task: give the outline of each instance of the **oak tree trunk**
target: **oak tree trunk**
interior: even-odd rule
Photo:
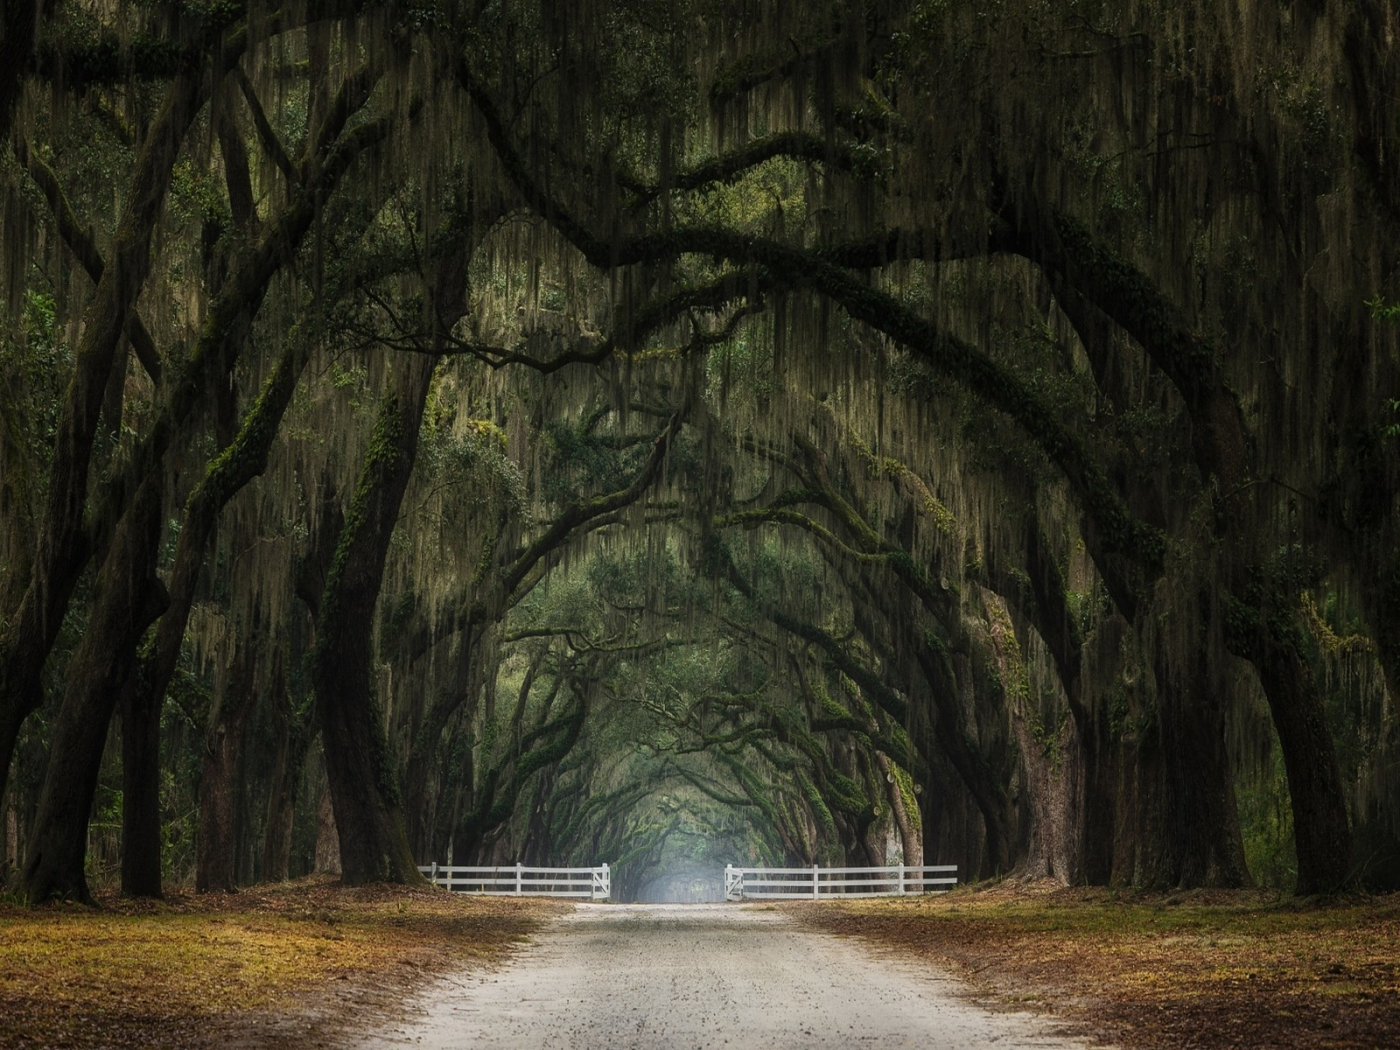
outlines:
[[[311,672],[322,735],[328,781],[340,840],[340,859],[344,881],[354,884],[376,881],[407,882],[420,880],[399,807],[398,785],[371,676],[373,612],[382,581],[384,562],[415,456],[420,422],[433,371],[433,358],[415,355],[402,362],[383,403],[322,599]]]
[[[270,786],[262,849],[262,869],[264,881],[284,881],[290,878],[292,842],[296,801],[311,739],[311,728],[306,720],[309,715],[282,711],[277,716],[277,745]],[[275,698],[275,702],[285,705],[285,698]]]
[[[119,526],[108,556],[99,573],[93,610],[83,638],[71,661],[63,703],[53,731],[50,759],[21,877],[24,895],[32,902],[60,896],[87,902],[91,900],[84,872],[88,823],[108,728],[118,699],[117,690],[133,669],[139,640],[166,606],[165,589],[153,572],[162,520],[162,485],[158,476],[147,477]]]
[[[123,786],[121,891],[125,897],[162,897],[162,837],[160,803],[160,711],[163,698],[145,686],[140,660],[121,692],[120,710]]]
[[[878,767],[885,774],[892,813],[901,839],[905,866],[919,867],[924,864],[922,833],[915,823],[916,814],[911,814],[905,803],[902,785],[888,757],[880,752],[876,752],[875,757]]]
[[[317,823],[317,831],[314,849],[313,870],[319,874],[342,875],[342,870],[338,829],[330,791],[328,787],[319,796],[316,815]]]
[[[1262,657],[1254,661],[1277,731],[1288,782],[1297,857],[1297,883],[1294,891],[1299,895],[1335,893],[1352,881],[1352,838],[1335,747],[1312,669],[1292,646],[1272,640]]]
[[[196,892],[234,892],[237,887],[236,861],[239,806],[239,761],[246,724],[255,704],[254,671],[260,633],[254,631],[249,638],[241,639],[225,674],[221,675],[205,741],[199,792],[199,834],[196,864]]]

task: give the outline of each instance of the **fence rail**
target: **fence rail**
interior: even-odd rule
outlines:
[[[727,900],[758,899],[819,899],[826,897],[892,896],[946,891],[957,883],[957,865],[912,866],[896,865],[881,867],[740,868],[730,865],[725,868],[725,895]]]
[[[418,867],[434,884],[454,891],[506,895],[527,895],[608,899],[610,895],[610,870],[608,864],[590,868],[554,868],[525,866],[521,864],[510,866],[451,866],[435,864]]]

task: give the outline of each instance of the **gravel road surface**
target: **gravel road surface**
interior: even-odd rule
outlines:
[[[545,1050],[649,1048],[917,1047],[941,1050],[1044,1048],[1076,1050],[1087,1045],[1054,1035],[1050,1020],[989,1009],[970,1002],[954,980],[848,938],[807,930],[774,909],[758,905],[639,905],[581,904],[575,913],[553,921],[505,968],[440,979],[407,1005],[404,1020],[360,1037],[353,1047],[522,1048]]]

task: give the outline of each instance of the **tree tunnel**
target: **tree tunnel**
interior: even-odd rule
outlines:
[[[331,869],[349,882],[414,881],[427,863],[612,864],[616,896],[711,900],[723,865],[958,863],[964,875],[1160,888],[1265,884],[1305,894],[1400,886],[1400,305],[1399,62],[1384,4],[1085,4],[668,0],[100,7],[59,0],[40,19],[9,17],[0,43],[5,321],[0,336],[0,746],[8,876],[27,899],[90,898],[92,873],[144,896],[179,878],[209,890]]]

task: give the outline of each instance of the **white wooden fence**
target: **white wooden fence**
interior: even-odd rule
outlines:
[[[420,866],[419,870],[435,884],[453,891],[508,895],[535,895],[561,897],[584,897],[596,900],[610,898],[610,871],[607,863],[591,868],[556,868],[530,867],[522,865],[489,867],[434,865]]]
[[[725,868],[725,895],[727,900],[758,899],[817,899],[835,897],[887,896],[946,891],[957,883],[957,865],[862,867],[837,868],[813,866],[809,868],[741,868],[730,865]]]

